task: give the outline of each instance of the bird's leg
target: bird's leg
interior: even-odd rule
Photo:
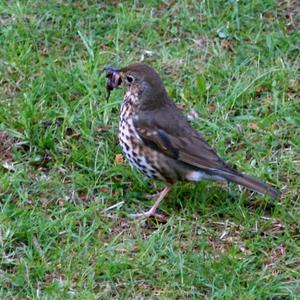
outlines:
[[[170,191],[171,187],[167,186],[160,192],[158,197],[153,205],[148,211],[140,213],[132,214],[129,215],[130,217],[135,218],[146,218],[152,216],[159,218],[163,218],[163,215],[156,213],[156,209],[157,209],[160,203],[165,197],[168,193]]]

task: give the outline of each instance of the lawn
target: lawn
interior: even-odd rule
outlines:
[[[300,16],[300,8],[296,1],[251,0],[247,1],[188,1],[0,1],[0,299],[194,299],[300,299]],[[150,181],[132,169],[122,158],[117,136],[119,111],[124,91],[115,89],[107,103],[103,67],[109,65],[122,66],[139,61],[147,62],[159,72],[170,95],[190,118],[192,124],[229,164],[280,189],[282,194],[277,201],[250,192],[231,184],[226,186],[210,182],[176,184],[159,209],[169,216],[165,224],[152,219],[142,221],[129,219],[128,214],[148,209],[154,201],[152,195],[164,187],[162,183]]]

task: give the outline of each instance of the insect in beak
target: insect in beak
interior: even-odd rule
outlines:
[[[107,94],[106,101],[108,101],[110,96],[110,94],[113,89],[118,87],[122,82],[121,73],[120,75],[120,70],[114,67],[110,66],[111,67],[106,67],[102,70],[106,73],[107,82],[106,84]]]

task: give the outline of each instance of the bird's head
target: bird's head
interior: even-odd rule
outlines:
[[[158,73],[149,66],[145,64],[141,63],[136,63],[127,66],[123,68],[119,69],[112,67],[108,67],[103,70],[106,72],[107,82],[107,88],[108,92],[121,85],[123,85],[127,91],[137,96],[137,103],[140,107],[144,107],[148,109],[155,108],[162,105],[167,95],[166,91]]]

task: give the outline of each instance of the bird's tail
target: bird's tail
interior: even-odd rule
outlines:
[[[249,189],[250,190],[257,192],[264,195],[267,194],[273,198],[274,199],[278,198],[280,194],[279,191],[274,188],[270,185],[248,176],[238,172],[234,171],[229,173],[226,173],[222,175],[228,180],[243,186]]]

